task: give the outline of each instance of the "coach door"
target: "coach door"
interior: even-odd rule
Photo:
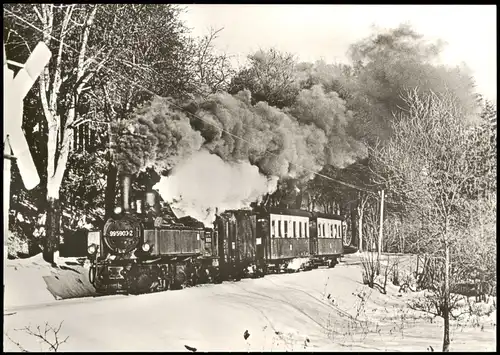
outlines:
[[[318,247],[317,224],[315,220],[310,219],[309,222],[309,235],[310,249],[311,255],[317,255],[318,253]]]
[[[256,238],[256,260],[264,260],[266,255],[265,254],[266,243],[267,243],[269,232],[269,224],[268,219],[261,217],[257,219]]]

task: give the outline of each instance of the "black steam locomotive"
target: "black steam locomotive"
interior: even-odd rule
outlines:
[[[238,280],[244,277],[261,277],[269,273],[275,273],[291,270],[308,270],[323,265],[334,267],[343,253],[343,237],[346,231],[346,226],[341,216],[316,213],[298,210],[271,208],[255,208],[251,210],[234,210],[217,213],[213,229],[204,227],[202,223],[190,218],[177,219],[168,206],[161,207],[157,192],[146,192],[143,198],[130,203],[130,177],[126,176],[122,180],[122,206],[115,209],[115,213],[106,223],[102,231],[89,234],[88,256],[91,261],[89,278],[99,293],[141,293],[175,289],[199,283],[219,283],[225,280]]]

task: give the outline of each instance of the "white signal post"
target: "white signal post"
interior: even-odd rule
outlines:
[[[24,185],[27,190],[31,190],[39,184],[40,180],[37,170],[30,152],[28,143],[22,130],[23,104],[24,98],[31,88],[46,65],[48,64],[52,54],[47,46],[43,42],[39,42],[24,65],[20,65],[22,68],[14,78],[13,71],[8,68],[8,64],[16,64],[6,59],[5,43],[4,46],[4,117],[3,121],[4,135],[3,139],[4,143],[4,271],[5,269],[5,262],[8,256],[8,232],[10,201],[11,165],[11,160],[15,159],[21,175]]]

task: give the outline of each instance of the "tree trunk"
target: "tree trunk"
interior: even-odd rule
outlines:
[[[363,251],[363,208],[359,207],[358,208],[358,249],[360,252]]]
[[[351,205],[351,220],[350,218],[351,224],[351,246],[354,246],[359,247],[359,244],[357,236],[358,235],[356,225],[356,209],[355,207]]]
[[[449,280],[450,258],[449,242],[448,238],[449,224],[447,217],[445,223],[444,245],[445,251],[445,259],[444,282],[444,298],[443,307],[444,329],[443,348],[443,352],[449,352],[450,344],[450,339],[449,330],[450,326],[449,321],[450,316],[449,313],[449,301],[450,295]]]
[[[54,252],[56,251],[59,244],[60,221],[61,213],[60,202],[58,198],[47,197],[47,202],[46,231],[45,243],[43,253],[43,257],[45,261],[54,264]]]
[[[110,216],[115,206],[116,196],[115,197],[116,191],[117,167],[110,161],[108,167],[107,177],[107,181],[105,193],[105,213],[104,224]]]

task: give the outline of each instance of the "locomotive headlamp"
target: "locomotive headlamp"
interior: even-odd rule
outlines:
[[[116,214],[120,214],[122,212],[122,208],[120,206],[116,206],[118,207],[115,207],[114,212]]]
[[[88,248],[88,253],[91,255],[95,254],[97,250],[97,246],[95,244],[91,244]]]
[[[145,252],[148,252],[150,249],[150,245],[148,243],[144,243],[142,246],[142,250]]]

